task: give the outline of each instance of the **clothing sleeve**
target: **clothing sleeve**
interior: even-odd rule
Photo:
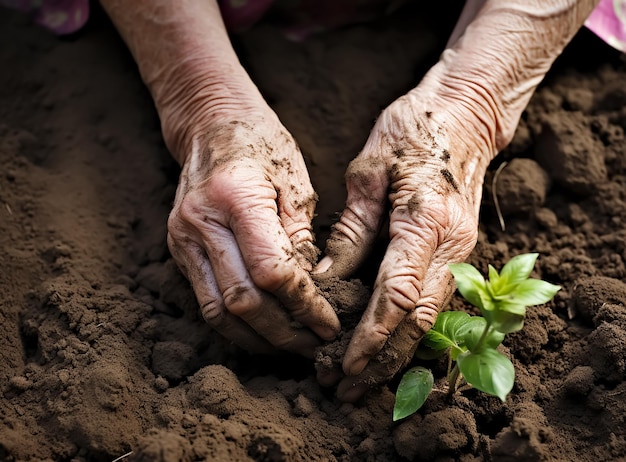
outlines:
[[[626,0],[601,0],[584,25],[611,46],[623,52],[626,52]]]

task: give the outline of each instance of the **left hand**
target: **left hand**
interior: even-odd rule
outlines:
[[[377,277],[372,298],[352,338],[343,362],[344,377],[338,388],[338,397],[349,402],[358,399],[370,385],[385,382],[407,363],[423,334],[431,327],[452,291],[452,278],[446,264],[465,260],[475,245],[482,185],[487,166],[496,154],[508,144],[514,133],[521,115],[537,85],[596,5],[599,0],[468,0],[447,48],[419,86],[384,110],[360,155],[350,164],[346,180],[348,191],[347,206],[328,243],[327,256],[317,267],[316,272],[331,276],[346,277],[362,262],[381,225],[388,198],[391,206],[389,232],[391,240]],[[320,382],[330,384],[339,376],[333,373],[319,377]]]
[[[476,122],[475,112],[458,110],[458,102],[434,99],[419,87],[390,105],[379,118],[363,151],[349,166],[346,176],[348,192],[347,205],[328,242],[326,259],[319,263],[318,271],[327,270],[317,277],[345,277],[362,262],[382,223],[389,199],[391,206],[389,229],[390,242],[376,279],[373,296],[351,340],[342,366],[347,377],[339,384],[338,396],[347,402],[356,399],[371,385],[388,381],[405,365],[425,332],[429,330],[453,290],[452,278],[446,263],[463,261],[471,252],[477,239],[479,205],[484,175],[491,156],[490,146],[482,141],[472,127]],[[339,376],[332,374],[318,377],[323,384],[331,383]]]

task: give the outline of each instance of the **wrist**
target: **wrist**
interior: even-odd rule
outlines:
[[[459,149],[463,149],[468,153],[480,157],[485,168],[508,142],[508,132],[512,127],[514,132],[517,120],[513,123],[504,123],[502,111],[499,106],[498,95],[494,94],[490,85],[482,76],[465,76],[461,79],[457,72],[450,72],[450,68],[454,66],[449,55],[455,52],[447,49],[438,63],[434,66],[430,70],[414,91],[420,95],[430,95],[433,115],[440,120],[440,124],[447,127],[447,132]],[[441,118],[435,115],[442,114]]]
[[[192,69],[187,70],[181,65],[168,78],[150,87],[160,117],[164,141],[173,156],[182,166],[192,149],[194,138],[210,132],[221,126],[237,121],[250,120],[265,117],[270,110],[260,93],[240,64],[201,65],[195,61]]]
[[[135,59],[143,80],[150,90],[160,117],[165,141],[172,154],[180,163],[184,162],[194,136],[216,121],[241,120],[241,114],[252,112],[266,104],[241,64],[233,48],[222,20],[217,0],[192,1],[150,0],[101,0],[102,4],[123,37]]]
[[[476,104],[479,96],[465,88],[451,87],[446,79],[445,70],[440,62],[434,66],[415,89],[406,94],[411,103],[411,111],[417,118],[417,129],[430,134],[429,144],[433,146],[428,150],[435,154],[434,159],[440,161],[434,166],[438,171],[444,169],[451,172],[455,178],[459,179],[459,186],[465,190],[476,189],[477,185],[482,186],[482,181],[490,163],[497,154],[496,141],[496,126],[495,117],[487,104]]]
[[[434,73],[435,88],[446,98],[457,101],[460,110],[474,112],[474,118],[478,123],[475,127],[483,138],[485,144],[489,144],[493,155],[502,150],[511,141],[521,116],[537,86],[542,80],[556,58],[578,30],[598,0],[487,0],[480,2],[480,11],[467,13],[474,17],[457,41],[451,41],[452,47],[444,51]]]

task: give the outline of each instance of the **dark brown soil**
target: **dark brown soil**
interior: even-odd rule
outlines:
[[[621,56],[582,30],[531,102],[511,146],[496,159],[487,178],[479,242],[470,260],[483,271],[523,252],[540,252],[536,275],[564,286],[552,304],[530,309],[525,329],[504,341],[517,369],[516,385],[507,402],[468,390],[448,402],[435,394],[418,414],[394,425],[391,420],[395,381],[355,405],[342,403],[316,383],[313,363],[290,355],[256,359],[224,342],[199,320],[193,294],[167,254],[165,226],[179,171],[163,146],[156,114],[127,51],[106,19],[98,12],[85,30],[73,38],[58,39],[29,24],[23,16],[3,11],[0,20],[0,267],[0,461],[110,461],[126,454],[129,461],[391,461],[398,460],[593,461],[626,460],[626,67]],[[238,47],[253,76],[305,153],[320,201],[316,226],[322,239],[344,201],[342,175],[348,161],[358,153],[379,111],[409,88],[438,56],[452,22],[442,11],[433,16],[406,9],[392,17],[315,37],[302,44],[287,43],[273,27],[261,26],[237,39]],[[495,210],[493,183],[506,227],[502,232]],[[376,259],[360,277],[367,283]],[[497,167],[505,160],[509,162],[492,182]],[[451,307],[467,309],[456,297]],[[431,364],[440,378],[442,367]]]

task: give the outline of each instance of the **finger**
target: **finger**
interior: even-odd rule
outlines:
[[[372,299],[361,322],[355,331],[343,363],[344,371],[349,375],[358,375],[364,368],[370,358],[383,348],[388,338],[407,314],[417,310],[419,323],[415,326],[423,333],[430,328],[445,300],[451,275],[446,265],[450,262],[461,261],[470,253],[475,241],[474,237],[476,232],[471,227],[459,228],[449,225],[449,220],[454,218],[448,209],[439,204],[428,210],[426,205],[421,206],[419,216],[415,217],[417,210],[410,211],[408,207],[403,206],[397,207],[392,215],[390,230],[391,242],[380,269]],[[455,235],[446,240],[445,229],[455,229]],[[413,218],[408,220],[407,214],[413,214]],[[434,200],[429,204],[436,204]]]
[[[199,225],[201,230],[200,235],[207,252],[218,286],[221,293],[223,302],[228,312],[237,317],[242,319],[259,334],[277,348],[302,354],[313,358],[314,350],[320,343],[317,337],[310,331],[294,328],[288,314],[280,307],[277,299],[269,294],[258,289],[253,282],[247,270],[236,241],[231,231],[214,222],[203,222]]]
[[[278,195],[276,202],[281,223],[290,241],[299,265],[309,273],[318,260],[320,251],[316,246],[311,224],[318,198],[311,184],[303,158],[294,141],[294,155],[289,158],[289,166],[281,165],[274,173],[279,178],[279,184],[274,185]],[[287,185],[285,188],[279,185]]]
[[[337,397],[344,402],[354,402],[359,399],[370,389],[388,382],[402,369],[408,365],[412,358],[425,331],[431,324],[424,326],[423,313],[419,307],[404,317],[386,343],[383,349],[372,357],[365,368],[357,376],[346,376],[339,384],[337,388]],[[424,283],[424,299],[430,299],[438,298],[442,300],[441,307],[445,307],[455,289],[451,275],[443,286],[438,277],[428,278]]]
[[[424,279],[434,253],[439,243],[437,229],[441,226],[437,223],[424,223],[428,211],[422,210],[420,216],[416,216],[418,210],[410,210],[408,205],[397,206],[392,213],[390,223],[390,232],[391,240],[380,267],[371,300],[354,334],[344,360],[344,370],[347,375],[359,375],[371,357],[379,351],[404,317],[415,309],[419,301]]]
[[[382,384],[386,383],[393,378],[395,374],[409,362],[418,344],[420,337],[416,328],[417,313],[411,313],[404,318],[390,337],[383,350],[376,354],[362,371],[357,376],[347,376],[341,380],[337,388],[337,397],[341,400],[347,402],[354,402],[361,398],[368,390]]]
[[[316,376],[318,383],[322,386],[327,387],[332,386],[339,382],[343,375],[342,371],[338,368],[329,369],[325,368],[321,369],[318,369]]]
[[[314,243],[314,237],[311,223],[317,201],[317,196],[310,187],[308,189],[304,183],[301,187],[305,190],[309,189],[312,191],[307,195],[301,193],[299,189],[294,188],[285,193],[281,193],[278,202],[278,212],[281,224],[289,239],[292,247],[295,253],[295,257],[299,265],[306,271],[311,271],[317,262],[320,252]]]
[[[344,278],[353,273],[366,257],[369,249],[375,239],[381,224],[385,210],[386,198],[388,183],[385,166],[380,165],[379,161],[359,157],[350,163],[346,175],[347,199],[345,208],[338,222],[334,225],[325,250],[326,255],[314,270],[316,277],[335,277]]]
[[[270,343],[259,335],[247,324],[227,311],[224,304],[220,291],[209,261],[204,250],[196,243],[188,240],[184,247],[178,244],[170,233],[168,239],[168,246],[173,257],[192,285],[195,294],[200,307],[201,314],[208,325],[221,335],[247,351],[266,354],[275,351]]]
[[[276,295],[295,320],[307,326],[323,339],[332,340],[340,330],[340,323],[330,304],[317,290],[309,274],[299,265],[290,241],[280,222],[275,205],[275,198],[242,213],[234,213],[231,222],[231,226],[244,261],[254,284],[261,289]]]

